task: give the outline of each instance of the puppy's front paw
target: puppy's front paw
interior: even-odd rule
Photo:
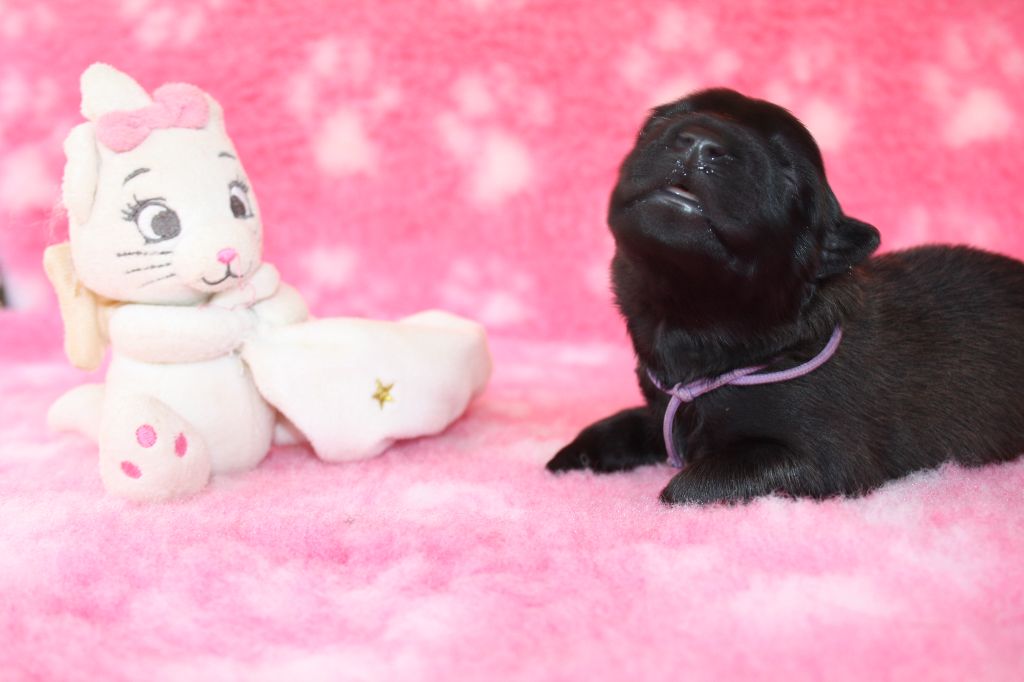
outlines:
[[[591,455],[588,451],[587,447],[581,443],[579,437],[577,439],[565,446],[547,463],[546,467],[549,471],[558,472],[582,469],[586,469],[591,467]]]
[[[669,505],[696,505],[719,504],[734,505],[748,502],[760,495],[767,494],[768,490],[761,490],[758,486],[760,481],[755,478],[752,482],[744,480],[742,470],[728,468],[720,465],[724,457],[702,459],[691,464],[674,476],[660,495],[660,502]]]
[[[742,504],[766,495],[779,494],[792,497],[810,497],[821,499],[842,492],[829,485],[814,461],[807,458],[801,458],[782,443],[759,441],[738,441],[710,456],[700,458],[690,463],[672,479],[661,495],[661,502],[668,504]]]
[[[686,476],[684,471],[674,477],[658,497],[662,503],[668,505],[696,505],[730,501],[714,495],[710,485],[702,485],[691,476]]]
[[[570,443],[560,450],[547,464],[547,469],[554,472],[578,469],[588,469],[601,473],[605,473],[630,470],[643,465],[664,461],[665,455],[661,445],[660,436],[645,407],[624,410],[587,427]]]

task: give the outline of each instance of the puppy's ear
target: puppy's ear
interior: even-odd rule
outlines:
[[[825,235],[817,278],[822,279],[844,272],[866,259],[876,250],[880,243],[880,235],[877,229],[871,225],[855,219],[841,215],[838,220]]]

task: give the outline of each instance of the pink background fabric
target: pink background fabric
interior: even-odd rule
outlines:
[[[735,509],[662,509],[654,498],[673,472],[660,466],[621,476],[548,476],[540,467],[581,425],[637,400],[627,342],[608,293],[607,264],[613,248],[603,218],[614,174],[648,108],[700,87],[724,84],[790,107],[819,139],[833,186],[847,213],[878,226],[886,250],[932,241],[968,243],[1024,257],[1021,156],[1024,151],[1024,4],[989,1],[680,2],[491,0],[379,2],[375,0],[0,2],[0,263],[14,308],[0,317],[0,678],[491,679],[1016,679],[1024,665],[1024,463],[966,472],[953,466],[898,482],[867,498],[817,503],[771,499]],[[266,254],[322,315],[352,314],[388,318],[435,306],[480,319],[494,338],[495,381],[464,419],[441,437],[399,446],[373,461],[343,466],[321,465],[305,447],[279,449],[254,473],[220,481],[197,498],[163,506],[136,506],[103,497],[91,444],[45,431],[44,410],[60,391],[84,379],[59,356],[59,327],[40,265],[41,249],[67,233],[58,202],[63,137],[79,119],[78,75],[97,59],[126,70],[150,90],[172,80],[194,83],[217,97],[262,207],[267,235]]]
[[[38,249],[62,229],[62,220],[51,221],[62,162],[61,139],[79,118],[78,76],[87,64],[100,59],[132,73],[149,91],[168,81],[192,82],[218,97],[265,214],[268,256],[323,314],[395,315],[437,305],[480,318],[493,330],[529,336],[621,338],[619,322],[608,303],[607,264],[612,249],[603,215],[618,164],[650,107],[704,86],[727,85],[790,107],[818,137],[837,194],[848,213],[878,226],[888,249],[930,241],[967,242],[1013,254],[1024,253],[1020,191],[1021,112],[1024,105],[1024,7],[1015,3],[920,1],[641,3],[625,0],[547,3],[522,0],[287,2],[128,0],[121,2],[5,2],[0,25],[0,261],[10,272],[14,300],[21,308],[47,305],[51,298],[39,276]]]

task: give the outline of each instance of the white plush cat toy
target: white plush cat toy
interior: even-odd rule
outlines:
[[[67,158],[62,190],[69,218],[70,242],[48,248],[43,265],[56,289],[65,325],[65,350],[75,366],[93,370],[101,366],[108,341],[112,351],[105,383],[73,388],[53,405],[48,419],[54,428],[80,431],[98,440],[101,478],[109,493],[133,499],[163,499],[198,492],[214,474],[251,469],[265,457],[272,443],[307,439],[324,460],[351,460],[377,455],[395,440],[438,433],[460,415],[489,379],[491,363],[481,326],[442,312],[425,312],[398,322],[340,318],[309,321],[305,303],[270,264],[261,262],[262,226],[256,199],[225,128],[219,104],[193,85],[169,83],[149,96],[133,79],[109,66],[95,63],[82,75],[82,113],[88,121],[74,128],[64,144]]]

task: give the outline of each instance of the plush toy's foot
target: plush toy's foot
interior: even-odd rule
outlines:
[[[100,431],[100,474],[106,490],[112,495],[137,500],[161,500],[193,494],[206,486],[210,476],[210,458],[203,440],[191,425],[160,401],[145,396],[132,396],[105,402]]]
[[[104,386],[100,384],[85,384],[73,388],[57,399],[50,408],[47,415],[47,420],[51,429],[58,431],[74,431],[82,433],[94,441],[98,441],[98,432],[104,395]]]

